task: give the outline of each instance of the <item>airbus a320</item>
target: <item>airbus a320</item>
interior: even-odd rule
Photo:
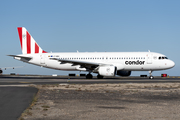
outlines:
[[[13,57],[17,60],[36,65],[44,67],[58,70],[75,71],[85,71],[89,73],[86,76],[87,79],[92,79],[93,77],[91,73],[97,73],[97,79],[101,79],[105,76],[113,76],[117,75],[122,76],[129,76],[131,75],[131,71],[149,71],[149,79],[153,79],[152,73],[153,71],[164,70],[172,68],[175,66],[175,63],[164,55],[159,53],[151,52],[96,52],[70,52],[49,53],[43,50],[37,43],[26,29],[27,28],[21,27],[17,27],[22,51],[22,54],[18,55],[8,55]]]

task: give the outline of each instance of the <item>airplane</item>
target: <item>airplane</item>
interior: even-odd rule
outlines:
[[[117,76],[115,75],[124,76],[129,76],[131,75],[131,71],[149,71],[149,79],[154,79],[153,75],[152,74],[153,71],[164,70],[172,68],[175,66],[175,63],[164,55],[159,53],[153,52],[147,51],[149,52],[77,52],[71,52],[49,53],[45,51],[41,48],[30,34],[26,29],[25,27],[18,27],[17,29],[18,31],[22,53],[23,54],[15,55],[7,55],[13,57],[14,57],[14,59],[22,61],[28,63],[43,67],[48,68],[59,70],[72,71],[85,71],[89,73],[86,76],[87,79],[92,79],[93,77],[91,73],[97,73],[97,78],[99,79],[103,79],[103,77],[108,76]]]
[[[0,76],[3,72],[3,71],[0,67]]]
[[[19,66],[17,67],[6,67],[0,68],[0,76],[3,72],[3,68],[4,70],[11,69],[20,68],[24,66]]]

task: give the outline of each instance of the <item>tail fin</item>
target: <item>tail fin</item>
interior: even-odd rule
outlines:
[[[18,31],[21,47],[23,55],[24,54],[28,54],[43,53],[47,53],[46,51],[42,50],[42,49],[36,42],[26,29],[27,28],[21,27],[16,28],[18,29]]]

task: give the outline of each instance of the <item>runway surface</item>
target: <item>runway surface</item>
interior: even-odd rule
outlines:
[[[102,79],[98,79],[95,77],[92,79],[85,79],[85,77],[81,77],[59,76],[54,76],[56,77],[50,76],[21,76],[1,75],[0,78],[0,85],[9,85],[26,84],[59,84],[63,83],[74,84],[88,84],[105,83],[169,83],[180,82],[180,77],[156,77],[155,75],[155,79],[150,79],[147,77],[117,77],[107,78],[109,77]]]

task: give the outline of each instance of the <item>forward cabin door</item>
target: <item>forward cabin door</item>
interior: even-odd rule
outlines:
[[[45,62],[45,56],[44,55],[40,55],[40,64],[43,64],[44,66]]]
[[[153,54],[149,53],[148,55],[147,53],[147,64],[152,64],[152,60]]]

